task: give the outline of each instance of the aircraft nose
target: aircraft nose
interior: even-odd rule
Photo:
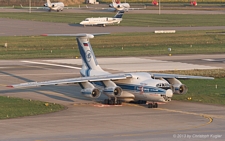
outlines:
[[[166,97],[170,97],[170,99],[173,95],[173,91],[171,89],[167,89],[169,90],[166,90]]]

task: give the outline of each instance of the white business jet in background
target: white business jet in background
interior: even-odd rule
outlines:
[[[123,11],[134,10],[146,9],[146,7],[142,8],[131,8],[129,3],[121,3],[120,0],[112,0],[112,2],[113,3],[109,4],[109,7],[114,9],[114,11],[118,11],[123,10]]]
[[[63,11],[64,5],[64,3],[62,2],[51,3],[50,0],[47,0],[47,3],[44,4],[44,7],[48,7],[49,8],[49,12],[52,10],[54,10],[58,12],[61,11]]]
[[[124,11],[118,11],[116,15],[113,17],[105,17],[91,18],[87,18],[83,21],[80,22],[80,24],[85,26],[88,25],[102,25],[104,27],[107,25],[117,23],[115,24],[119,24],[122,20],[122,17],[124,13]]]
[[[94,35],[101,35],[107,33],[99,33],[97,34],[48,34],[43,36],[75,36],[78,44],[78,46],[82,60],[82,68],[79,73],[84,77],[76,78],[64,79],[48,81],[40,82],[31,82],[12,85],[7,87],[21,88],[28,87],[33,87],[53,85],[68,84],[79,84],[81,88],[81,94],[89,98],[99,98],[101,94],[104,94],[109,98],[104,100],[104,104],[116,105],[120,105],[122,101],[128,102],[133,101],[141,103],[148,103],[148,108],[157,108],[158,106],[157,102],[167,102],[171,101],[173,94],[185,94],[188,88],[177,79],[215,79],[211,77],[192,76],[184,75],[169,74],[149,73],[144,72],[122,73],[112,74],[103,70],[99,65],[96,59],[90,43],[88,39],[94,38]]]
[[[130,4],[128,3],[121,3],[120,0],[112,0],[112,2],[113,3],[109,4],[109,7],[113,8],[117,11],[124,10],[128,10],[129,7],[130,9]]]

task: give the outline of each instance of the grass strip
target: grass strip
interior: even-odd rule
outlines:
[[[224,26],[225,20],[224,15],[222,14],[214,14],[210,15],[204,14],[159,14],[161,15],[155,14],[137,14],[126,12],[123,17],[123,21],[118,25],[121,26],[128,26],[159,27],[178,27],[201,26]],[[83,20],[86,18],[93,17],[112,17],[116,14],[114,12],[110,13],[98,13],[94,12],[90,13],[69,13],[45,12],[23,13],[24,12],[18,13],[9,13],[5,12],[0,14],[1,19],[2,18],[8,18],[24,20],[40,21],[49,22],[53,22],[73,24],[78,24]]]
[[[209,76],[217,78],[214,80],[202,80],[196,79],[182,80],[180,81],[188,87],[188,91],[187,94],[181,95],[174,95],[172,99],[172,100],[176,100],[194,102],[205,103],[210,104],[221,105],[225,105],[225,70],[223,69],[219,69],[215,70],[184,70],[164,71],[157,71],[160,73],[166,73],[179,74],[190,75]]]
[[[65,107],[61,105],[52,103],[37,101],[21,99],[22,98],[14,98],[10,97],[0,96],[0,119],[4,119],[20,117],[37,115],[42,114],[50,113],[52,112],[56,112],[65,109]]]
[[[174,55],[181,54],[206,54],[221,53],[225,53],[225,34],[217,34],[216,31],[210,31],[212,34],[208,34],[209,31],[184,31],[173,34],[165,34],[143,33],[121,33],[102,36],[97,37],[91,40],[91,44],[97,57],[102,56],[102,57],[111,56],[143,56],[162,55],[166,55],[170,54]],[[16,37],[0,37],[0,59],[10,59],[45,58],[74,58],[80,56],[75,37],[53,37],[31,36],[20,36]],[[3,46],[7,43],[7,48]],[[168,48],[172,48],[169,53]]]

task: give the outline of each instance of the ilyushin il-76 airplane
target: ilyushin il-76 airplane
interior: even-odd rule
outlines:
[[[83,21],[80,22],[80,24],[85,26],[88,25],[102,25],[104,27],[107,25],[116,23],[118,24],[122,21],[122,17],[124,13],[124,11],[118,11],[116,15],[113,17],[105,17],[91,18],[87,18]]]
[[[82,60],[82,67],[80,71],[81,76],[83,77],[77,78],[64,79],[48,81],[40,82],[31,82],[12,85],[7,87],[21,88],[26,87],[32,87],[53,85],[68,84],[79,84],[81,88],[81,94],[89,98],[99,98],[101,94],[104,94],[109,98],[104,100],[104,104],[115,105],[119,105],[123,102],[132,102],[130,101],[138,102],[147,103],[149,108],[158,108],[158,102],[167,102],[171,101],[173,94],[185,94],[188,88],[177,79],[215,79],[211,77],[193,76],[186,75],[166,74],[140,72],[122,73],[112,74],[103,70],[98,63],[89,41],[89,39],[94,38],[94,36],[107,34],[109,33],[105,33],[87,34],[85,33],[81,34],[47,34],[42,36],[75,36],[78,44],[78,46]]]
[[[44,7],[48,7],[49,8],[49,12],[52,10],[54,10],[58,12],[61,11],[63,11],[64,5],[64,3],[62,2],[51,3],[50,0],[47,0],[47,3],[44,4]]]

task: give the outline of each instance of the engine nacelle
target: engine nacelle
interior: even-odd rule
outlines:
[[[122,6],[118,5],[117,8],[120,8]]]
[[[103,91],[104,94],[111,97],[117,97],[121,96],[122,92],[122,88],[121,88],[117,86],[118,87],[106,87]]]
[[[52,7],[55,7],[54,3],[53,5],[52,3]]]
[[[100,97],[100,93],[101,94],[99,89],[95,88],[85,88],[87,89],[83,89],[81,90],[81,94],[85,96],[85,97],[92,98],[96,98]]]
[[[172,86],[172,90],[174,94],[186,94],[188,90],[187,86],[183,84],[179,85],[174,85]]]

